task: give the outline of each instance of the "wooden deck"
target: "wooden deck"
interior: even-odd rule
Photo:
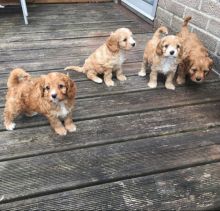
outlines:
[[[77,132],[64,137],[60,137],[54,134],[44,117],[38,116],[32,118],[22,117],[18,118],[16,131],[6,132],[1,120],[0,125],[0,210],[138,210],[220,210],[220,79],[212,73],[202,85],[189,84],[185,86],[178,86],[175,91],[166,91],[162,78],[156,90],[147,88],[147,79],[137,76],[141,64],[143,52],[146,41],[152,34],[152,27],[121,6],[110,3],[98,4],[42,5],[29,5],[29,26],[24,26],[20,8],[14,7],[0,11],[0,22],[0,114],[2,119],[6,89],[6,80],[11,69],[15,67],[22,67],[28,70],[33,75],[39,75],[54,71],[62,71],[65,66],[73,64],[82,64],[89,54],[102,44],[110,32],[120,27],[128,27],[134,32],[138,46],[128,54],[126,64],[123,66],[128,79],[125,83],[116,82],[116,86],[111,88],[87,80],[84,75],[76,73],[71,74],[78,86],[76,109],[73,117],[77,126]]]

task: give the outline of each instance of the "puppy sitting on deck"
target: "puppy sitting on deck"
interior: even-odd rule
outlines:
[[[72,113],[74,106],[75,96],[76,92],[76,88],[75,84],[67,75],[60,73],[50,73],[34,79],[31,79],[30,75],[22,69],[17,68],[13,70],[10,74],[7,84],[8,90],[6,97],[6,101],[4,113],[4,124],[7,130],[13,130],[15,127],[14,119],[20,114],[23,113],[28,116],[32,116],[38,113],[43,114],[49,121],[52,127],[58,135],[66,135],[67,131],[73,132],[77,129],[72,120]],[[63,125],[60,119],[64,120],[64,127]]]
[[[135,42],[132,36],[132,32],[126,28],[121,28],[113,32],[104,44],[101,46],[85,60],[83,67],[73,66],[66,67],[65,70],[73,70],[84,73],[88,76],[87,77],[97,83],[102,83],[102,79],[96,75],[100,74],[104,74],[104,81],[107,86],[114,86],[114,82],[112,80],[112,72],[115,71],[117,79],[121,81],[125,81],[126,77],[123,73],[122,69],[122,65],[125,60],[125,52],[135,46]]]
[[[173,85],[173,80],[177,67],[181,60],[182,51],[181,40],[177,36],[171,35],[160,38],[160,37],[162,33],[167,34],[168,34],[168,29],[165,27],[159,27],[154,34],[152,39],[147,43],[144,54],[144,59],[142,65],[141,71],[139,72],[139,76],[145,76],[146,74],[146,69],[149,63],[151,66],[150,80],[148,84],[149,88],[153,88],[157,87],[157,76],[159,72],[162,73],[167,76],[165,84],[165,88],[173,90],[175,89],[174,83]]]
[[[188,75],[193,82],[199,83],[203,82],[206,77],[212,68],[213,64],[213,60],[209,57],[207,49],[204,46],[195,33],[191,33],[188,29],[187,27],[188,23],[191,19],[191,16],[187,16],[184,20],[181,30],[177,35],[179,37],[183,40],[183,53],[182,60],[178,68],[178,72],[177,83],[180,84],[184,84],[186,80],[186,76]]]

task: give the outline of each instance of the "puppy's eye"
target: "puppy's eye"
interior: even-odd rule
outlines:
[[[167,44],[163,47],[168,48],[168,45]]]
[[[58,87],[60,89],[61,89],[65,86],[63,84],[59,84]]]
[[[195,69],[191,69],[194,74],[197,70]]]
[[[126,42],[127,40],[127,38],[126,38],[122,41]]]
[[[50,90],[50,87],[48,86],[45,87],[46,90]]]
[[[178,43],[177,48],[180,48],[180,45]]]

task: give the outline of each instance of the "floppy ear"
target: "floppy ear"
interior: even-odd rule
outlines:
[[[66,82],[66,89],[67,87],[66,93],[69,99],[73,99],[75,97],[76,93],[76,85],[74,81],[68,77],[67,81]]]
[[[113,51],[111,52],[115,53],[119,51],[119,42],[118,37],[115,33],[111,33],[110,37],[108,38],[106,44],[110,51]]]
[[[163,51],[162,47],[163,49],[162,45],[162,41],[158,41],[160,42],[157,44],[156,50],[156,54],[160,56],[162,56],[163,55]]]
[[[36,92],[39,92],[39,96],[44,97],[44,93],[45,89],[44,91],[45,87],[44,88],[45,84],[45,78],[46,76],[45,75],[41,75],[40,78],[39,77],[36,83]]]

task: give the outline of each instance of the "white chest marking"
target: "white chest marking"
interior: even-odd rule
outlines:
[[[166,75],[169,71],[173,70],[176,65],[176,58],[164,58],[161,60],[160,67],[160,72]]]
[[[119,62],[121,66],[125,61],[126,60],[125,56],[125,52],[121,51],[120,50],[120,53]]]
[[[60,109],[58,113],[57,112],[57,116],[64,119],[68,114],[69,112],[69,110],[68,110],[63,102],[61,102],[60,105]]]

